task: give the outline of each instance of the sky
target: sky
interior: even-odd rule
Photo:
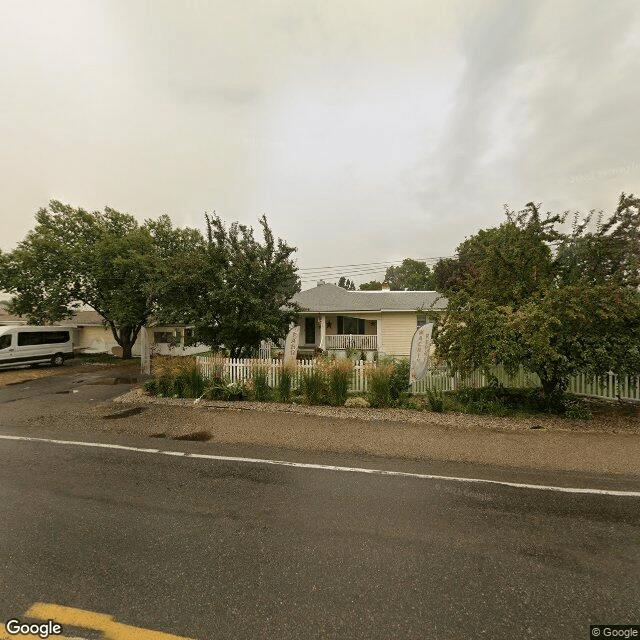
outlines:
[[[215,211],[225,220],[255,225],[264,212],[275,234],[295,246],[305,289],[321,276],[335,282],[341,274],[360,282],[384,276],[384,263],[449,256],[464,238],[503,221],[505,204],[517,210],[532,200],[550,211],[614,210],[620,192],[640,193],[640,128],[637,115],[640,91],[640,4],[635,0],[525,1],[325,0],[164,1],[160,0],[0,0],[0,250],[12,250],[34,224],[34,213],[52,198],[93,211],[109,206],[144,220],[168,213],[177,225],[203,228],[204,213]]]

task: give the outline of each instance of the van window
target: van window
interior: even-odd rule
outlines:
[[[11,345],[11,336],[10,334],[8,335],[4,335],[0,336],[0,349],[4,349],[10,347]]]
[[[69,341],[69,331],[54,331],[50,332],[18,332],[18,345],[21,346],[38,345],[64,343]]]

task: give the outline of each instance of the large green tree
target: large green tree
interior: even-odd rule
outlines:
[[[566,389],[569,377],[577,373],[604,375],[609,372],[637,375],[640,369],[640,199],[622,194],[615,212],[604,223],[601,215],[594,229],[590,215],[580,221],[577,216],[569,233],[561,231],[567,215],[541,215],[537,206],[531,202],[518,214],[507,210],[507,220],[498,227],[482,231],[461,243],[455,258],[440,261],[434,269],[437,289],[448,297],[448,308],[434,334],[438,355],[458,371],[467,372],[476,369],[490,370],[491,366],[500,363],[512,373],[521,365],[540,377],[545,395],[554,395]]]
[[[387,268],[385,276],[385,280],[389,285],[390,289],[396,291],[406,290],[417,291],[432,291],[435,287],[435,281],[433,273],[430,268],[425,262],[407,258],[405,258],[400,265]]]
[[[264,339],[278,340],[286,335],[289,325],[296,317],[296,307],[290,303],[291,298],[301,287],[292,255],[296,250],[281,239],[276,240],[264,216],[260,219],[263,241],[256,239],[253,228],[235,222],[227,228],[216,214],[206,217],[207,241],[188,254],[178,256],[164,277],[162,315],[168,321],[190,324],[195,327],[195,338],[216,350],[224,348],[234,357],[249,356]]]
[[[382,282],[373,280],[365,283],[360,284],[359,290],[364,291],[378,291],[382,289]]]
[[[11,310],[37,324],[64,320],[83,305],[88,305],[100,314],[123,350],[123,358],[129,358],[139,332],[157,308],[159,283],[165,261],[193,248],[202,238],[198,231],[174,229],[168,216],[140,225],[134,217],[107,207],[104,211],[87,211],[54,200],[36,213],[36,226],[13,251],[0,256],[0,288],[12,294]]]

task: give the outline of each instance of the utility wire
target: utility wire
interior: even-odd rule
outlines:
[[[305,274],[311,274],[311,272],[332,270],[339,269],[344,269],[356,267],[369,267],[381,269],[390,266],[402,264],[403,260],[398,260],[396,261],[388,261],[368,263],[358,263],[342,265],[331,265],[319,267],[309,267],[307,268],[299,267],[298,271]],[[432,262],[453,256],[440,256],[438,257],[431,257],[427,258],[413,259],[417,262]]]

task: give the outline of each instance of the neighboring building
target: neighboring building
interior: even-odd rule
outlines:
[[[300,353],[311,353],[318,349],[329,352],[344,352],[348,349],[361,350],[370,360],[375,353],[392,356],[409,356],[412,338],[417,327],[426,322],[426,311],[446,309],[447,300],[435,291],[390,291],[387,287],[380,291],[349,291],[335,285],[319,281],[316,287],[297,293],[292,300],[303,308],[297,322],[300,327]]]
[[[110,327],[104,325],[102,316],[92,310],[84,310],[76,313],[67,320],[52,324],[72,328],[72,337],[75,351],[80,353],[93,354],[118,352],[120,348],[112,334]],[[192,339],[192,329],[184,326],[148,326],[149,342],[153,352],[162,355],[190,355],[206,351],[208,347],[194,343]],[[8,313],[4,300],[0,305],[0,326],[28,324],[27,319]],[[141,340],[139,335],[137,340],[132,349],[132,356],[140,356],[141,350]]]
[[[0,303],[0,326],[19,325],[27,325],[28,323],[25,318],[11,314],[7,309],[9,302],[8,300],[2,300]]]

